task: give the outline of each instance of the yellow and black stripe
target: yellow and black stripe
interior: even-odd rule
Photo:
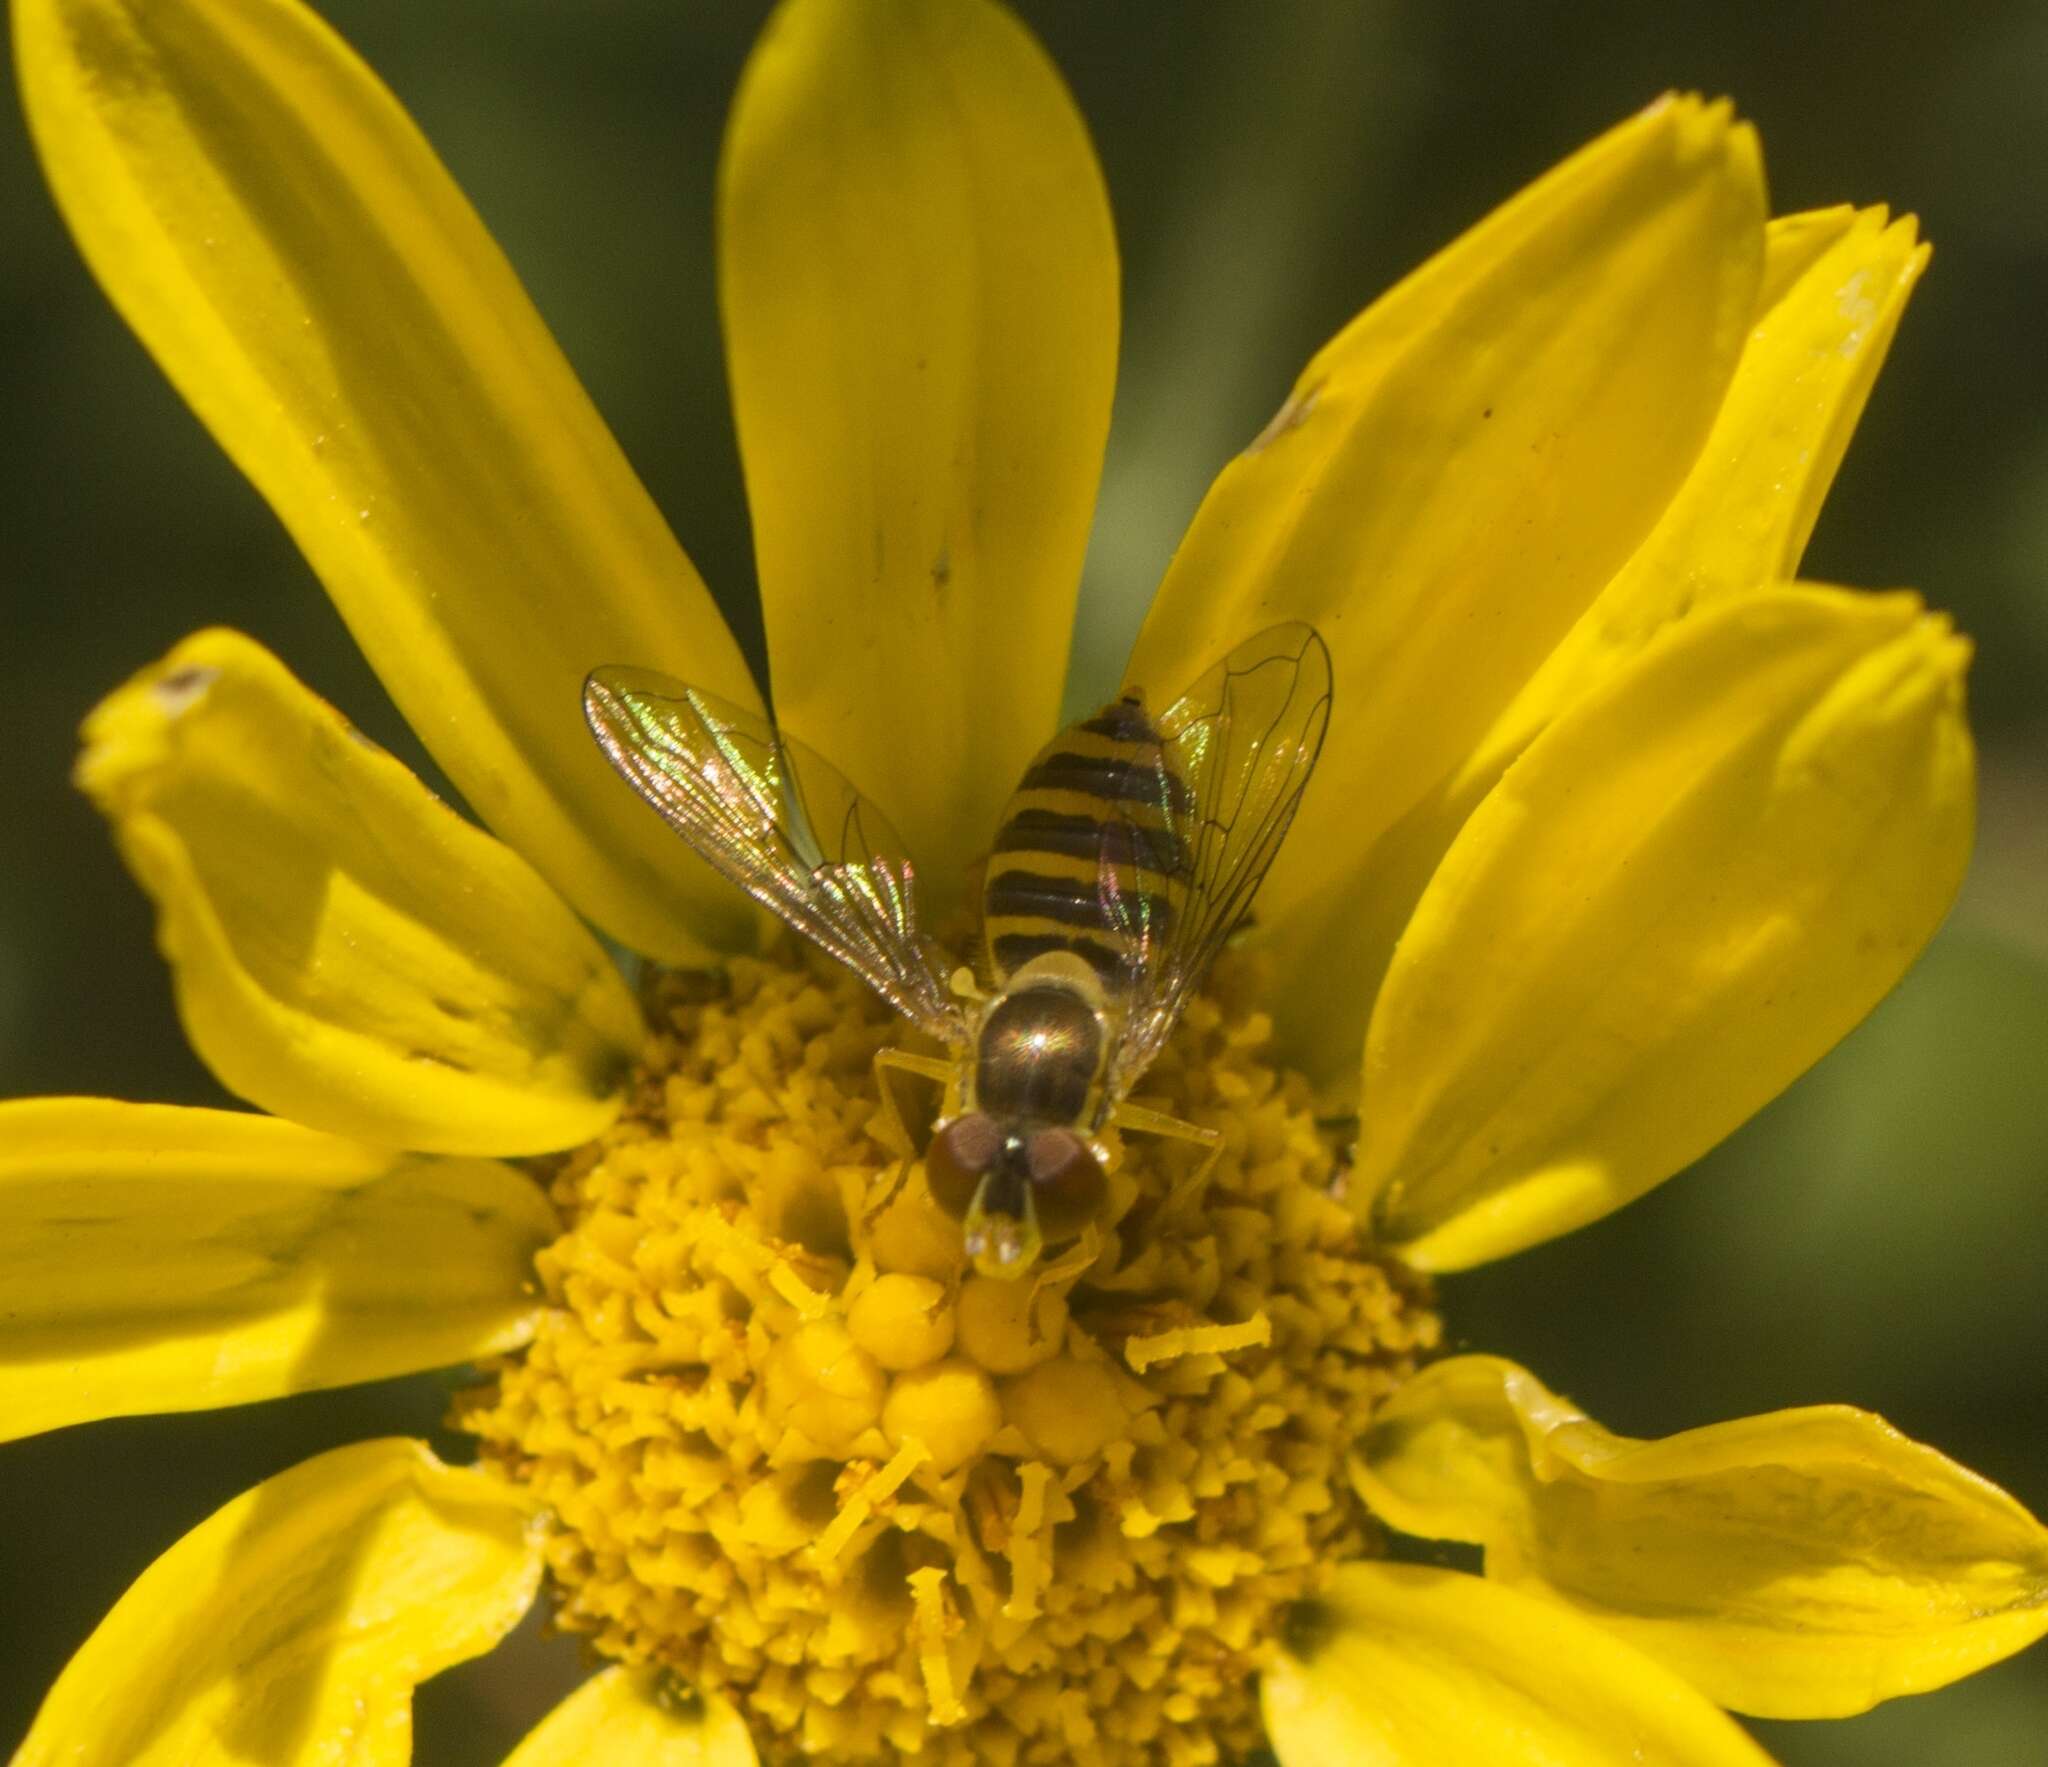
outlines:
[[[1131,914],[1144,917],[1156,938],[1170,926],[1188,859],[1176,829],[1185,826],[1189,804],[1186,784],[1174,771],[1142,702],[1127,697],[1066,730],[1034,758],[1005,809],[989,859],[984,895],[984,936],[989,965],[998,986],[1032,958],[1063,951],[1087,961],[1111,988],[1127,976],[1129,938],[1103,900],[1102,877],[1110,870]]]

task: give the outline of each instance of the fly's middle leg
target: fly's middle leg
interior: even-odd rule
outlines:
[[[1211,1174],[1223,1151],[1224,1138],[1222,1130],[1194,1124],[1170,1115],[1125,1102],[1116,1106],[1111,1119],[1119,1129],[1195,1144],[1205,1150],[1193,1169],[1175,1184],[1154,1218],[1159,1224],[1169,1223],[1203,1196]]]

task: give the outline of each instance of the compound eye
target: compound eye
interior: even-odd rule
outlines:
[[[981,1112],[969,1112],[942,1126],[932,1137],[925,1155],[926,1178],[935,1202],[956,1220],[965,1216],[982,1177],[993,1167],[1003,1147],[1002,1137],[991,1117]]]
[[[1036,1131],[1026,1144],[1026,1164],[1040,1230],[1047,1240],[1067,1238],[1077,1234],[1100,1214],[1108,1191],[1103,1170],[1087,1140],[1071,1130],[1061,1128]]]

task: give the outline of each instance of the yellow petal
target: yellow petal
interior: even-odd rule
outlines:
[[[1721,1705],[1767,1717],[1810,1718],[1849,1716],[1891,1697],[1946,1685],[2048,1634],[2048,1531],[2005,1493],[1867,1413],[1839,1405],[1783,1411],[1645,1441],[1612,1435],[1510,1362],[1469,1355],[1434,1364],[1408,1383],[1377,1415],[1356,1464],[1360,1492],[1387,1521],[1406,1532],[1484,1545],[1488,1577],[1559,1597],[1676,1671]]]
[[[1780,299],[1811,266],[1850,228],[1859,212],[1852,205],[1844,204],[1772,218],[1766,227],[1764,270],[1759,290],[1757,308],[1759,317]]]
[[[1910,218],[1888,225],[1882,209],[1860,213],[1758,319],[1700,459],[1654,531],[1520,694],[1466,769],[1490,781],[1543,723],[1634,654],[1663,625],[1717,601],[1792,577],[1928,254]],[[1809,247],[1821,230],[1817,225],[1798,240]]]
[[[1963,874],[1972,826],[1972,755],[1961,703],[1967,647],[1912,597],[1794,588],[1748,595],[1682,622],[1557,720],[1532,744],[1465,825],[1420,903],[1392,963],[1369,1030],[1356,1184],[1390,1246],[1421,1268],[1460,1269],[1590,1222],[1653,1186],[1711,1147],[1824,1053],[1893,985],[1940,921]]]
[[[74,1657],[48,1696],[12,1767],[387,1767],[410,1760],[412,1690],[432,1674],[490,1649],[528,1608],[541,1572],[540,1532],[528,1502],[494,1477],[440,1464],[421,1443],[389,1438],[334,1450],[264,1482],[183,1536],[132,1585]]]
[[[1046,55],[1008,13],[981,0],[791,0],[776,13],[751,59],[732,113],[720,179],[720,294],[765,613],[777,714],[882,805],[945,900],[957,896],[965,860],[988,845],[1001,802],[1057,716],[1076,591],[1109,414],[1117,338],[1117,262],[1105,192],[1086,132]]]
[[[1480,1578],[1421,1566],[1368,1562],[1341,1567],[1329,1598],[1296,1612],[1285,1653],[1263,1678],[1263,1704],[1270,1743],[1282,1767],[1668,1767],[1768,1767],[1768,1759],[1737,1725],[1681,1679],[1571,1612]]]
[[[631,946],[671,960],[702,955],[699,932],[744,936],[742,907],[611,774],[581,725],[580,679],[595,663],[628,662],[668,670],[746,704],[758,704],[742,660],[711,601],[481,223],[397,102],[324,24],[292,0],[20,0],[12,7],[18,63],[32,131],[55,194],[95,274],[186,399],[292,532],[399,706],[480,816],[537,865],[573,904]]]
[[[1424,886],[1460,827],[1518,754],[1557,714],[1629,660],[1666,624],[1720,601],[1791,577],[1927,255],[1910,220],[1887,226],[1883,211],[1840,209],[1771,224],[1768,280],[1781,281],[1751,332],[1705,447],[1656,527],[1450,777],[1380,840],[1360,881],[1332,879],[1296,923],[1278,929],[1282,976],[1355,976],[1355,986],[1298,989],[1318,1006],[1317,1033],[1329,1060],[1354,1058],[1391,952]]]
[[[757,1757],[743,1723],[727,1701],[698,1695],[669,1681],[660,1670],[611,1667],[592,1677],[548,1715],[505,1762],[504,1767],[585,1767],[596,1762],[608,1767],[754,1767]]]
[[[1235,639],[1278,620],[1308,620],[1329,641],[1335,673],[1334,712],[1318,770],[1260,902],[1261,922],[1283,924],[1321,891],[1319,927],[1338,927],[1372,844],[1464,756],[1526,678],[1648,532],[1697,454],[1751,321],[1763,253],[1763,194],[1755,138],[1722,107],[1668,99],[1573,156],[1367,310],[1310,362],[1276,419],[1214,484],[1164,579],[1127,676],[1162,698],[1191,680]],[[1276,994],[1290,1014],[1335,990],[1325,930],[1313,930]]]
[[[172,964],[181,1016],[192,1044],[231,1090],[267,1109],[318,1128],[400,1147],[462,1153],[529,1153],[590,1139],[610,1122],[642,1029],[636,1006],[606,953],[519,856],[442,805],[396,760],[364,739],[251,639],[219,629],[195,635],[113,695],[88,718],[77,778],[111,820],[125,860],[159,906],[159,944]]]
[[[532,1256],[555,1232],[552,1214],[533,1180],[496,1162],[397,1155],[252,1114],[73,1098],[0,1103],[0,1266],[7,1274],[0,1314],[0,1440],[109,1416],[210,1408],[439,1367],[515,1348],[533,1333]]]

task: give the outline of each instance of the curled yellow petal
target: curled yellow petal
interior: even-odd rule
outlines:
[[[159,944],[172,965],[181,1017],[193,1045],[231,1090],[280,1116],[361,1139],[431,1151],[496,1154],[547,1151],[591,1138],[611,1120],[642,1029],[636,1006],[609,957],[524,860],[441,804],[402,765],[360,735],[249,638],[213,630],[190,638],[99,706],[87,721],[76,777],[110,819],[125,860],[159,907]]]
[[[1424,1269],[1462,1269],[1585,1224],[1661,1182],[1727,1134],[1833,1045],[1896,981],[1943,917],[1962,876],[1972,829],[1972,754],[1961,702],[1967,646],[1913,597],[1790,587],[1740,598],[1681,623],[1553,723],[1506,773],[1457,837],[1420,902],[1390,968],[1369,1030],[1355,1192],[1393,1250]]]
[[[1869,1414],[1841,1405],[1781,1411],[1647,1441],[1613,1435],[1510,1362],[1468,1355],[1428,1367],[1380,1410],[1354,1464],[1361,1493],[1388,1522],[1406,1532],[1484,1545],[1488,1577],[1560,1598],[1681,1674],[1720,1705],[1768,1717],[1817,1718],[1851,1715],[1889,1698],[1946,1685],[2048,1634],[2048,1532],[2010,1496]]]
[[[942,900],[957,897],[966,860],[987,846],[1003,798],[1057,717],[1078,581],[1110,409],[1117,343],[1117,261],[1105,190],[1084,126],[1045,54],[1008,12],[983,0],[792,0],[776,13],[749,63],[730,120],[720,179],[720,291],[779,718],[823,751],[889,813]]]
[[[701,1696],[673,1681],[658,1669],[630,1669],[614,1666],[595,1675],[557,1706],[506,1760],[503,1767],[585,1767],[596,1762],[608,1767],[755,1767],[757,1757],[745,1727],[732,1706],[721,1698]]]
[[[1285,1652],[1263,1677],[1263,1705],[1270,1743],[1282,1767],[1658,1767],[1769,1767],[1768,1759],[1739,1726],[1676,1675],[1570,1611],[1474,1576],[1419,1566],[1364,1561],[1340,1568],[1329,1597],[1296,1612]]]
[[[757,703],[744,663],[710,599],[473,210],[394,98],[322,22],[294,0],[21,0],[10,9],[29,125],[57,199],[96,276],[185,398],[290,529],[405,716],[480,816],[539,867],[572,903],[630,946],[672,960],[703,956],[702,935],[745,937],[743,907],[611,775],[581,724],[580,680],[596,663],[631,662],[681,675],[737,702]]]
[[[1336,707],[1317,773],[1261,898],[1260,921],[1287,931],[1277,995],[1297,1018],[1280,1029],[1315,1068],[1355,1056],[1366,983],[1353,990],[1350,1039],[1312,1035],[1346,993],[1345,964],[1332,958],[1372,844],[1469,752],[1515,691],[1650,530],[1697,455],[1751,323],[1764,247],[1764,197],[1754,136],[1721,106],[1671,98],[1574,155],[1364,312],[1309,363],[1273,423],[1213,484],[1164,580],[1126,675],[1161,696],[1189,682],[1233,638],[1289,618],[1314,623],[1331,646]]]
[[[475,1471],[444,1466],[420,1443],[388,1438],[334,1450],[276,1476],[221,1509],[173,1545],[131,1586],[73,1658],[48,1696],[12,1767],[330,1767],[404,1767],[411,1754],[411,1696],[416,1685],[445,1668],[490,1649],[530,1605],[542,1569],[539,1525],[529,1503],[506,1484]]]
[[[1466,771],[1490,780],[1549,718],[1634,654],[1661,627],[1700,608],[1792,577],[1928,254],[1910,217],[1888,225],[1883,209],[1861,211],[1791,282],[1758,319],[1698,461],[1656,527],[1481,743]],[[1826,232],[1818,223],[1794,238],[1809,249]]]
[[[531,1335],[537,1310],[530,1261],[555,1230],[551,1211],[532,1179],[497,1162],[398,1155],[252,1114],[79,1099],[39,1099],[0,1104],[0,1425],[0,1440],[105,1417],[217,1407],[448,1365],[514,1348]]]
[[[1838,204],[1828,208],[1775,217],[1767,224],[1764,269],[1758,293],[1757,311],[1760,316],[1779,300],[1818,258],[1849,230],[1858,212],[1851,204]]]
[[[1657,525],[1446,781],[1381,838],[1357,887],[1325,898],[1326,914],[1281,930],[1284,949],[1358,981],[1352,990],[1324,989],[1323,1034],[1333,1049],[1355,1054],[1392,950],[1422,890],[1457,832],[1509,764],[1554,717],[1635,656],[1666,625],[1719,602],[1790,579],[1928,254],[1910,219],[1888,224],[1883,211],[1844,208],[1774,221],[1767,233],[1767,294],[1706,443]]]

